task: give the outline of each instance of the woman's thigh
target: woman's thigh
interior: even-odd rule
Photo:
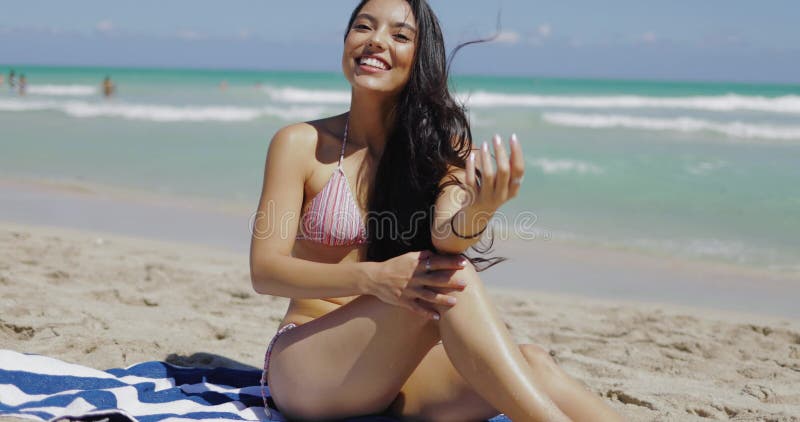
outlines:
[[[417,420],[429,422],[456,421],[484,421],[501,413],[478,394],[470,384],[459,374],[446,353],[444,346],[440,344],[433,347],[414,371],[403,386],[399,395],[389,409],[389,414],[407,420]],[[554,382],[564,382],[569,378],[558,366],[546,349],[534,344],[521,344],[519,347],[528,364],[546,381],[546,394],[563,393],[563,390],[552,390]],[[568,401],[570,397],[565,396],[561,399]]]
[[[281,412],[295,419],[327,419],[382,412],[392,403],[408,378],[433,346],[439,341],[439,332],[435,322],[426,319],[407,309],[386,304],[373,296],[366,295],[357,298],[343,306],[321,317],[290,330],[281,335],[273,347],[268,374],[268,383],[272,397]]]
[[[436,421],[483,421],[495,416],[499,413],[494,407],[480,396],[457,371],[448,357],[443,346],[439,344],[432,348],[416,368],[403,386],[398,396],[391,406],[388,413],[403,420]]]

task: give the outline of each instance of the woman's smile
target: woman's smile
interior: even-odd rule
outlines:
[[[371,73],[378,73],[387,71],[391,70],[391,66],[383,59],[379,57],[370,55],[365,55],[356,59],[356,62],[360,69],[366,72]]]

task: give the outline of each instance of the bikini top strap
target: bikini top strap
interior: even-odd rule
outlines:
[[[346,121],[345,129],[343,138],[342,147],[340,154],[338,165],[341,168],[342,163],[345,151],[346,144],[348,136],[349,122],[349,115]]]

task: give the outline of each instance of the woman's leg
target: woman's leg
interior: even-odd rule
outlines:
[[[582,383],[568,375],[553,359],[547,351],[537,345],[527,344],[519,346],[529,365],[536,373],[541,374],[545,391],[556,403],[562,411],[575,421],[623,421],[622,417],[598,395],[590,391]]]
[[[527,364],[523,355],[512,341],[504,324],[499,318],[479,277],[472,267],[468,266],[455,275],[468,281],[468,286],[461,292],[453,292],[460,302],[451,309],[439,309],[442,318],[439,322],[427,320],[406,309],[386,304],[371,296],[362,296],[324,316],[293,329],[283,335],[274,345],[269,373],[270,390],[279,409],[288,416],[300,419],[320,419],[337,418],[384,411],[394,401],[406,381],[431,348],[441,339],[453,365],[482,398],[517,422],[532,420],[568,420],[543,390],[542,381]]]
[[[426,354],[439,340],[438,329],[432,322],[407,309],[386,304],[373,296],[364,295],[321,317],[285,332],[274,344],[268,371],[268,383],[272,397],[280,411],[291,420],[321,420],[383,412],[394,399],[405,381]]]
[[[515,421],[564,421],[569,420],[545,392],[545,377],[531,368],[500,317],[483,283],[474,268],[470,266],[459,272],[458,277],[467,281],[467,286],[463,291],[448,293],[458,299],[457,305],[449,309],[442,307],[438,309],[442,316],[438,326],[444,348],[451,362],[459,373],[481,397]]]
[[[497,409],[479,395],[454,367],[442,345],[435,345],[409,378],[391,407],[389,413],[404,420],[432,422],[454,422],[483,421],[500,413]],[[622,421],[621,417],[598,396],[585,388],[582,384],[565,373],[545,350],[533,344],[521,344],[519,348],[531,368],[540,375],[547,395],[551,397],[565,414],[575,421]]]

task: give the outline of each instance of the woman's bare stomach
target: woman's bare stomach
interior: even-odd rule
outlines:
[[[300,325],[320,317],[348,303],[359,296],[355,295],[346,297],[311,299],[291,299],[289,307],[280,325],[282,327],[290,322]],[[331,247],[304,240],[297,240],[292,253],[294,257],[311,261],[325,263],[359,262],[361,256],[364,251],[357,247]]]
[[[350,302],[359,296],[352,296],[350,297],[318,299],[292,299],[288,309],[280,325],[281,327],[291,322],[300,325],[320,317]]]

